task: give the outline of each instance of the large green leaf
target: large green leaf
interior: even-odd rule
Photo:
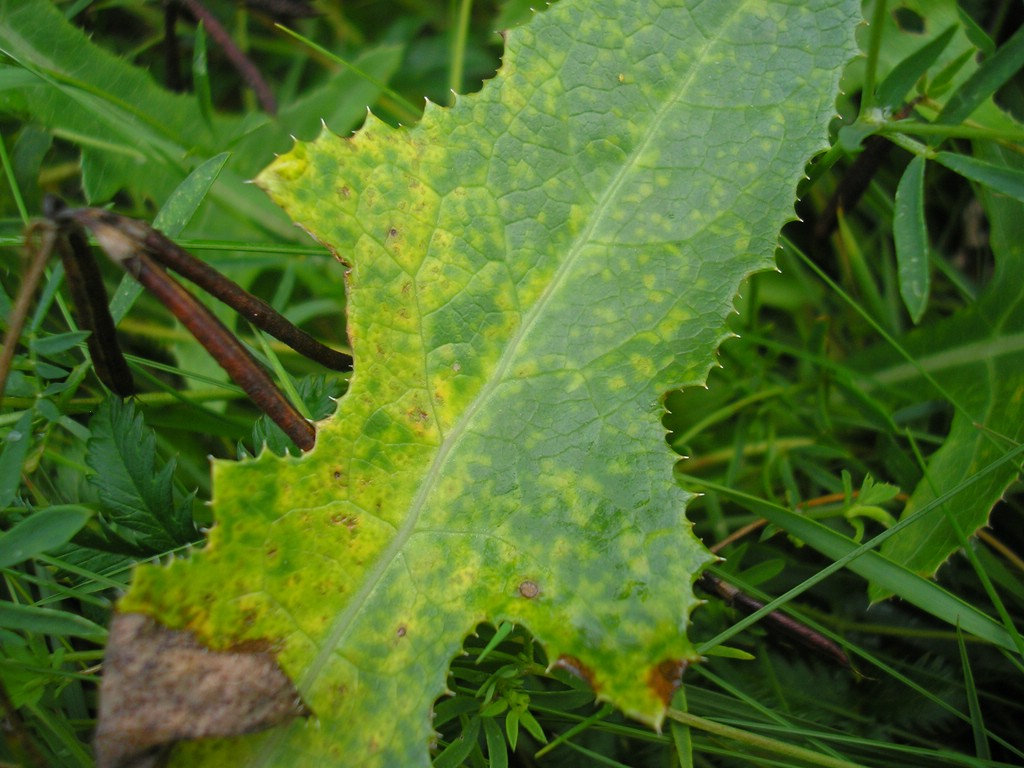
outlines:
[[[351,140],[325,133],[313,144],[300,143],[262,174],[259,181],[292,216],[350,264],[349,327],[358,366],[337,415],[320,425],[316,448],[303,458],[262,457],[214,466],[216,526],[205,551],[169,566],[141,568],[120,610],[147,614],[175,629],[188,629],[213,650],[272,648],[312,714],[261,735],[178,746],[179,764],[427,766],[431,702],[443,692],[447,666],[479,621],[525,623],[550,656],[589,678],[598,695],[650,724],[660,724],[682,665],[697,658],[685,631],[693,605],[692,580],[711,557],[691,533],[660,420],[665,390],[704,381],[740,280],[770,266],[779,228],[792,214],[793,193],[807,158],[822,147],[841,67],[853,51],[858,2],[662,2],[566,0],[508,35],[503,69],[481,92],[445,110],[432,105],[414,130],[395,130],[373,119]]]

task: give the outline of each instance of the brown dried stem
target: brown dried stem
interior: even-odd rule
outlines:
[[[171,277],[151,258],[146,240],[153,231],[147,224],[97,209],[84,208],[62,212],[59,217],[70,219],[89,229],[108,255],[162,302],[209,352],[229,375],[269,417],[304,451],[310,450],[315,444],[315,429],[281,393],[273,381],[256,360],[234,336],[208,309]]]
[[[57,238],[57,232],[54,226],[44,221],[30,227],[26,234],[27,249],[29,254],[29,266],[9,315],[3,349],[0,353],[0,403],[2,403],[4,390],[17,345],[23,329],[33,297]],[[37,234],[42,238],[38,246],[33,245],[33,239]]]
[[[163,265],[173,270],[240,314],[254,325],[282,342],[300,354],[332,370],[346,371],[352,368],[352,358],[324,345],[293,324],[266,302],[254,296],[182,248],[155,229],[149,228],[142,242],[149,254]]]
[[[196,19],[202,21],[207,32],[212,40],[221,47],[227,57],[246,83],[255,93],[264,111],[271,115],[275,115],[277,110],[276,99],[256,66],[236,44],[221,24],[199,0],[172,0],[185,9]]]
[[[123,398],[135,393],[133,377],[122,352],[117,338],[115,324],[110,314],[107,295],[99,269],[81,229],[72,221],[61,222],[56,247],[65,269],[66,283],[71,293],[77,324],[90,332],[87,342],[93,366],[100,380],[112,391]]]
[[[762,618],[764,624],[804,646],[831,658],[843,667],[851,667],[849,659],[840,646],[820,633],[779,611],[771,611]],[[704,572],[695,583],[709,593],[715,594],[735,606],[747,615],[754,613],[764,607],[763,603],[751,597],[735,586],[708,572]]]

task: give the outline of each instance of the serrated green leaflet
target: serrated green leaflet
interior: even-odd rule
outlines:
[[[175,464],[174,460],[164,463],[157,459],[154,434],[148,430],[132,401],[123,402],[112,396],[101,404],[91,422],[92,433],[89,440],[86,462],[93,472],[88,481],[96,490],[112,525],[116,527],[121,535],[137,546],[155,553],[164,552],[194,541],[196,535],[191,516],[192,497],[176,493],[172,481]]]
[[[178,748],[180,764],[427,766],[431,703],[443,690],[447,666],[468,632],[482,620],[524,623],[557,659],[588,676],[599,696],[653,725],[661,722],[679,665],[696,657],[684,631],[694,600],[690,585],[710,556],[691,534],[660,420],[665,389],[703,381],[740,280],[770,265],[779,227],[792,215],[793,190],[809,155],[822,148],[841,66],[852,53],[858,2],[692,4],[565,1],[509,35],[502,71],[477,96],[461,98],[451,110],[431,106],[414,130],[395,130],[373,119],[350,141],[327,134],[277,160],[258,180],[293,218],[351,263],[349,321],[357,370],[337,415],[320,426],[317,447],[305,457],[215,465],[217,525],[205,552],[166,568],[143,568],[121,609],[144,612],[175,628],[189,628],[214,649],[251,641],[270,642],[314,716],[259,736]]]

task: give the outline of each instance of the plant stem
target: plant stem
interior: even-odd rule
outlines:
[[[455,96],[462,90],[464,71],[466,42],[468,32],[470,12],[472,5],[472,0],[461,0],[456,21],[452,43],[450,71],[449,75],[450,103],[454,103]]]
[[[669,709],[666,714],[669,719],[687,726],[718,736],[736,741],[755,749],[760,749],[783,755],[795,760],[799,760],[823,768],[865,768],[861,764],[830,757],[817,752],[719,723],[675,709]]]

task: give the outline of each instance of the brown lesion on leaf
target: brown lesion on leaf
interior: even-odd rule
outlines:
[[[564,669],[584,681],[597,693],[599,688],[595,683],[593,671],[576,657],[563,654],[558,659],[553,666]]]
[[[351,532],[355,531],[359,522],[356,516],[349,514],[340,513],[334,515],[330,518],[332,525],[343,525]]]
[[[400,639],[406,636],[407,632],[407,626],[404,624],[400,624],[396,631],[396,637]]]
[[[414,423],[425,424],[430,422],[430,416],[423,408],[417,407],[407,411],[407,417]]]
[[[156,768],[178,741],[231,737],[265,730],[291,719],[311,715],[289,678],[279,667],[270,642],[257,640],[243,643],[224,651],[213,651],[202,645],[191,632],[172,630],[141,614],[116,614],[112,620],[100,694],[99,723],[94,744],[98,768]]]
[[[341,197],[348,199],[351,195],[351,189],[347,186],[343,186],[338,188],[338,192]]]
[[[539,596],[541,591],[539,585],[535,582],[531,580],[523,580],[518,587],[518,591],[521,596],[527,599],[533,599]]]
[[[655,694],[666,706],[670,706],[672,698],[681,685],[683,674],[687,665],[685,661],[673,659],[666,659],[650,670],[647,683]]]

